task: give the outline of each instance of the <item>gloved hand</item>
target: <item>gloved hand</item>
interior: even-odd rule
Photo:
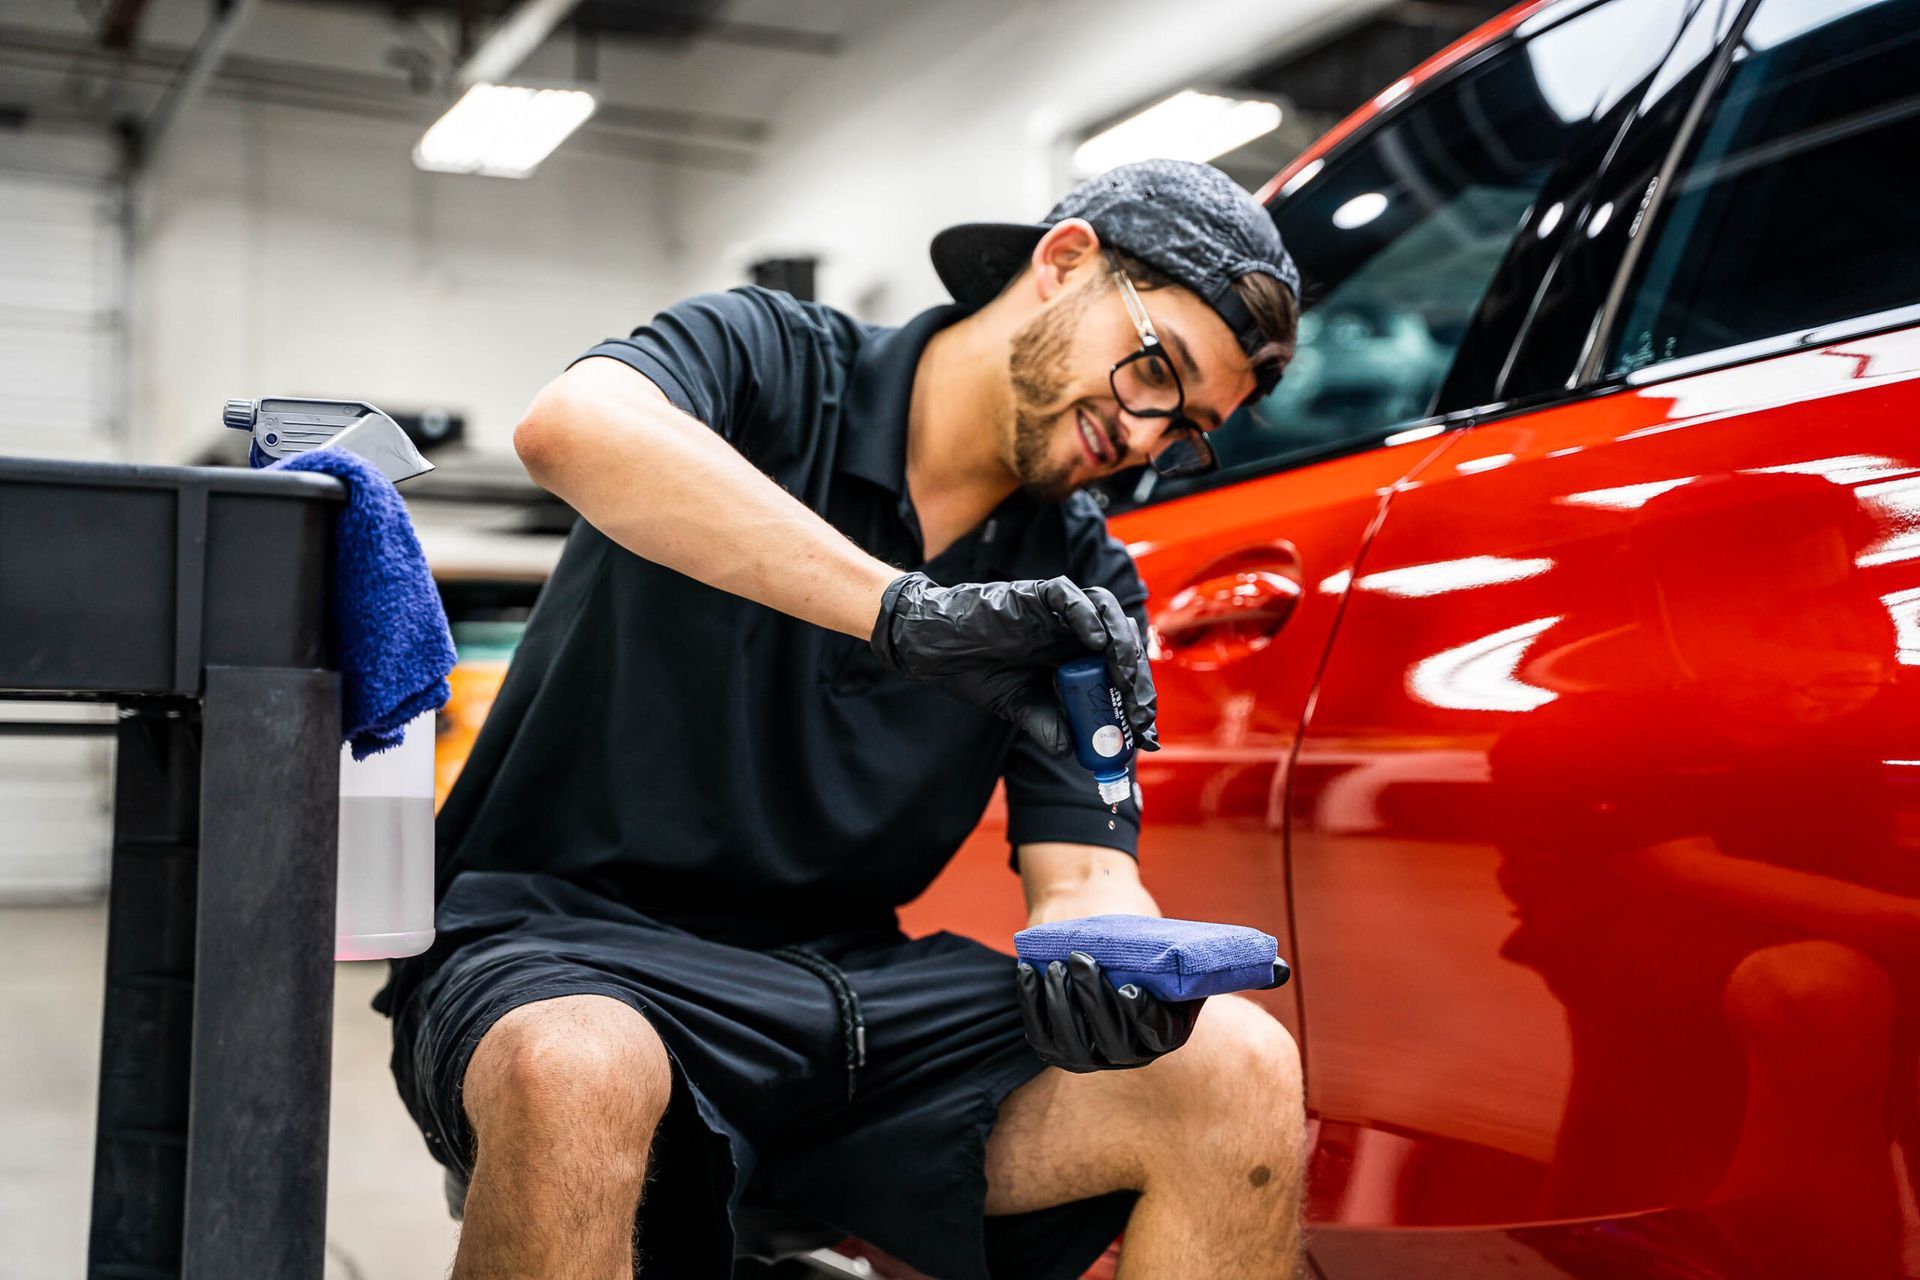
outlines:
[[[896,579],[885,592],[870,643],[883,665],[1013,721],[1054,754],[1065,755],[1071,748],[1070,730],[1051,683],[1056,666],[1092,651],[1105,652],[1110,679],[1120,693],[1136,740],[1145,750],[1159,749],[1154,731],[1155,695],[1140,635],[1111,592],[1098,586],[1083,590],[1067,578],[938,586],[923,573],[913,572]]]
[[[1086,952],[1072,951],[1068,962],[1051,961],[1043,975],[1026,962],[1017,962],[1016,974],[1026,1038],[1046,1063],[1077,1073],[1142,1066],[1186,1043],[1205,1000],[1162,1001],[1129,982],[1116,990],[1098,963]]]

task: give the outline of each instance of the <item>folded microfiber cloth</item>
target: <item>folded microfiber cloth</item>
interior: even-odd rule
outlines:
[[[444,706],[451,692],[446,678],[456,657],[445,614],[405,506],[392,483],[374,465],[344,450],[320,448],[278,462],[268,469],[321,472],[345,481],[351,496],[336,520],[334,554],[329,583],[329,641],[342,677],[342,730],[356,761],[400,743],[406,724],[420,714]]]
[[[1278,985],[1287,972],[1274,937],[1252,927],[1121,914],[1107,914],[1052,922],[1015,932],[1014,941],[1018,957],[1040,970],[1053,960],[1066,961],[1072,951],[1082,951],[1097,961],[1116,988],[1131,982],[1161,1000],[1182,1000]]]

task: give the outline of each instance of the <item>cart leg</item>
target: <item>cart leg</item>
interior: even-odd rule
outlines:
[[[181,1250],[193,990],[195,900],[199,814],[199,707],[189,700],[145,703],[122,718],[117,735],[114,832],[88,1269],[90,1280],[130,1274],[178,1276]]]
[[[183,1254],[184,1275],[211,1280],[319,1280],[324,1264],[338,806],[339,678],[328,671],[208,667],[204,700],[200,795],[200,854]]]

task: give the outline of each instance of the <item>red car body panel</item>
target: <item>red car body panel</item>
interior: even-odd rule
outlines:
[[[1914,981],[1920,970],[1920,504],[1920,330],[1857,339],[1469,429],[1398,492],[1362,563],[1293,772],[1290,850],[1314,1112],[1325,1118],[1311,1182],[1314,1219],[1355,1226],[1518,1224],[1697,1209],[1693,1259],[1739,1258],[1762,1274],[1896,1275],[1912,1207],[1904,1144],[1914,1138]],[[1671,1215],[1658,1227],[1661,1251],[1678,1249]]]

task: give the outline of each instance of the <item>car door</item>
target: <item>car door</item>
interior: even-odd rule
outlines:
[[[1910,1276],[1917,1008],[1920,1000],[1920,477],[1920,260],[1910,244],[1916,171],[1887,159],[1920,153],[1920,7],[1911,0],[1761,0],[1703,8],[1648,91],[1669,107],[1640,111],[1566,218],[1567,239],[1515,297],[1528,314],[1497,366],[1504,394],[1399,489],[1356,574],[1293,771],[1289,819],[1314,1111],[1322,1118],[1314,1181],[1316,1262],[1327,1277],[1464,1274],[1495,1262],[1514,1276]]]

